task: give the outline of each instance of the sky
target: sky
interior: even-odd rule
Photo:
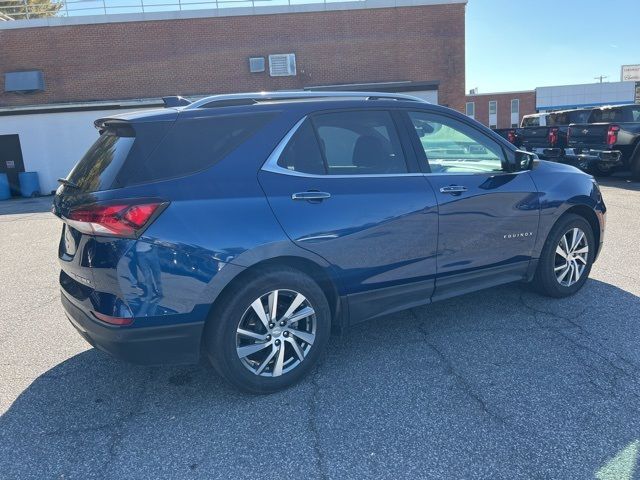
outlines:
[[[468,0],[466,16],[466,89],[478,88],[480,93],[507,91],[528,90],[543,86],[589,83],[599,82],[594,77],[609,75],[604,81],[619,81],[621,64],[640,64],[640,0]]]

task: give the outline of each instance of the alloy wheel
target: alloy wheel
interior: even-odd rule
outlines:
[[[589,248],[587,237],[583,231],[579,228],[572,228],[562,236],[556,248],[555,255],[554,271],[557,281],[563,286],[568,287],[576,283],[581,277],[587,265]]]
[[[291,371],[302,363],[313,345],[316,335],[316,317],[315,312],[308,299],[299,292],[282,289],[269,292],[255,299],[240,319],[236,332],[236,352],[243,365],[257,376],[276,377]]]

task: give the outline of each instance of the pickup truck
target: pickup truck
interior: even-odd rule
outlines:
[[[542,159],[562,161],[567,145],[567,134],[570,123],[583,123],[589,121],[592,109],[575,109],[523,116],[520,128],[516,132],[520,142],[519,148],[535,153]]]
[[[517,147],[520,147],[522,143],[518,133],[518,129],[514,128],[507,128],[503,129],[496,129],[493,131]]]
[[[618,106],[600,107],[593,110],[588,123],[577,123],[571,125],[568,132],[569,138],[566,153],[566,160],[582,169],[599,176],[605,176],[620,168],[631,170],[634,180],[640,180],[640,104],[635,104]]]

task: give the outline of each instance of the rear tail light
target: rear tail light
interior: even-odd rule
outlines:
[[[556,127],[554,127],[549,129],[548,138],[548,142],[551,147],[555,147],[558,141],[558,130],[560,130]]]
[[[617,141],[618,132],[620,131],[620,127],[617,125],[610,125],[607,132],[607,146],[612,147]]]
[[[507,134],[507,138],[510,143],[515,144],[516,138],[516,134],[515,130],[509,130]]]
[[[93,204],[83,206],[73,209],[65,219],[69,225],[83,233],[95,235],[126,237],[136,237],[167,206],[167,202],[153,202],[135,203],[121,202],[113,204]]]

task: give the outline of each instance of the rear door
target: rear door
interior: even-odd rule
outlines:
[[[422,165],[427,172],[426,177],[436,193],[439,212],[439,227],[436,288],[433,299],[440,299],[493,285],[522,279],[526,274],[537,234],[539,215],[538,192],[527,171],[512,173],[506,172],[506,154],[501,145],[491,137],[467,122],[443,114],[420,111],[407,113],[408,120],[416,133],[414,143],[422,157]]]
[[[24,171],[24,167],[19,136],[16,134],[12,135],[0,135],[0,173],[4,173],[7,175],[12,196],[18,196],[20,193],[19,178],[19,173]]]
[[[409,306],[428,302],[434,287],[437,232],[436,200],[434,193],[418,169],[412,149],[402,148],[408,132],[397,129],[396,115],[388,110],[341,111],[312,115],[300,121],[283,141],[259,173],[259,180],[278,219],[287,234],[296,244],[321,256],[334,266],[342,282],[343,293],[349,296],[350,318],[354,321],[380,315]]]

